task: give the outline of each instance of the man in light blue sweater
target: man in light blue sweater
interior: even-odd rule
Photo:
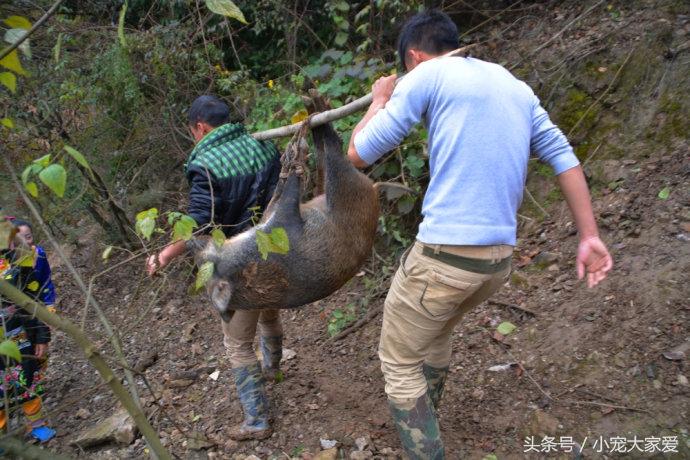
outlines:
[[[613,262],[598,234],[588,190],[579,162],[563,133],[554,125],[531,89],[501,66],[476,59],[446,55],[459,47],[457,27],[448,16],[434,10],[415,15],[402,28],[397,52],[408,73],[396,84],[396,75],[379,79],[373,86],[373,102],[352,134],[348,155],[355,166],[364,168],[398,145],[413,126],[422,121],[428,129],[430,180],[422,205],[423,219],[414,245],[404,254],[386,299],[379,351],[390,408],[406,452],[411,459],[444,458],[436,413],[451,358],[450,338],[454,327],[466,312],[486,299],[508,279],[511,257],[516,240],[516,217],[525,184],[528,160],[531,151],[553,168],[575,220],[580,240],[576,262],[579,279],[586,275],[590,288],[605,278]]]

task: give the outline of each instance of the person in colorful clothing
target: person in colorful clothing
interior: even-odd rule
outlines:
[[[34,244],[32,225],[27,221],[15,218],[11,220],[12,224],[18,231],[18,233],[31,248],[35,251],[34,278],[38,283],[39,287],[38,300],[44,304],[51,312],[55,312],[56,294],[54,285],[51,276],[51,270],[45,250],[40,245]]]
[[[230,108],[215,96],[205,95],[196,99],[190,108],[188,116],[189,127],[196,144],[189,157],[185,168],[186,176],[191,186],[188,213],[201,228],[207,224],[220,225],[227,237],[239,234],[252,225],[256,210],[263,211],[272,197],[281,169],[279,152],[271,142],[259,142],[247,133],[243,125],[229,123]],[[230,431],[229,436],[234,440],[263,439],[273,434],[269,419],[268,401],[265,390],[265,379],[278,380],[282,348],[283,331],[278,310],[234,310],[229,321],[221,321],[225,345],[230,360],[240,402],[244,411],[244,421]],[[159,254],[151,256],[147,262],[147,271],[151,275],[187,250],[183,240],[165,247]],[[259,343],[262,359],[261,366],[252,347],[258,324]]]
[[[49,327],[25,310],[4,299],[0,299],[0,340],[11,340],[15,342],[22,356],[22,361],[18,362],[7,356],[0,356],[0,376],[2,380],[0,391],[0,401],[7,401],[9,406],[0,411],[0,432],[7,429],[8,412],[19,406],[29,422],[27,430],[31,437],[41,442],[45,442],[55,437],[55,431],[48,426],[47,419],[42,406],[42,397],[44,390],[44,373],[51,333]],[[0,256],[5,268],[1,275],[3,279],[21,290],[31,298],[41,301],[42,296],[54,300],[54,288],[51,296],[42,292],[42,286],[46,285],[43,279],[36,276],[35,265],[38,261],[38,252],[28,241],[24,240],[20,230],[9,250]]]
[[[415,242],[403,256],[385,301],[379,351],[390,410],[406,453],[410,459],[442,459],[445,455],[437,414],[450,363],[452,331],[464,314],[490,297],[508,278],[516,239],[517,213],[522,197],[531,150],[552,167],[572,213],[580,238],[576,262],[579,279],[586,276],[590,288],[604,279],[614,263],[604,243],[600,240],[589,193],[579,162],[563,133],[555,126],[531,89],[501,66],[477,59],[451,55],[459,46],[457,27],[445,13],[431,10],[414,15],[402,28],[398,40],[398,57],[407,73],[396,85],[396,75],[380,78],[372,87],[372,104],[352,134],[348,155],[355,166],[366,167],[400,144],[413,126],[423,121],[428,131],[430,180],[422,205],[423,218]]]

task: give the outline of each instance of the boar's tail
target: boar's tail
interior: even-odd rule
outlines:
[[[377,192],[384,191],[387,193],[393,193],[399,196],[403,194],[417,194],[416,191],[400,183],[396,182],[377,182],[372,185]]]

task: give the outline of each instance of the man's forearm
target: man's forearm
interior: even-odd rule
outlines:
[[[183,240],[179,240],[165,247],[160,253],[159,258],[166,258],[166,264],[177,257],[182,254],[186,251],[186,242]]]
[[[361,131],[380,109],[384,107],[385,103],[380,103],[373,100],[364,116],[355,127],[350,138],[348,150],[348,157],[356,167],[361,168],[368,166],[368,164],[362,160],[359,156],[354,144],[355,136]]]
[[[581,166],[577,166],[569,169],[557,176],[560,187],[564,195],[575,221],[576,226],[581,240],[598,236],[598,231],[596,222],[594,218],[589,191]]]

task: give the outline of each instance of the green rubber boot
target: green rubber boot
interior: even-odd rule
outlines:
[[[439,368],[432,367],[424,364],[422,369],[428,386],[428,393],[435,410],[438,410],[439,404],[443,393],[446,380],[448,375],[449,367]]]
[[[283,375],[280,369],[280,364],[282,357],[282,350],[283,335],[278,336],[260,336],[259,341],[259,346],[262,356],[262,371],[266,379],[272,382],[279,382],[283,380]]]
[[[389,405],[404,451],[411,460],[443,460],[445,456],[443,443],[440,437],[439,425],[429,393],[425,393],[410,405],[398,405],[389,399]]]
[[[238,367],[232,369],[239,398],[241,404],[244,412],[244,421],[230,431],[229,437],[234,440],[264,439],[268,437],[272,434],[272,428],[269,422],[269,408],[264,386],[265,382],[258,362],[250,365]]]

